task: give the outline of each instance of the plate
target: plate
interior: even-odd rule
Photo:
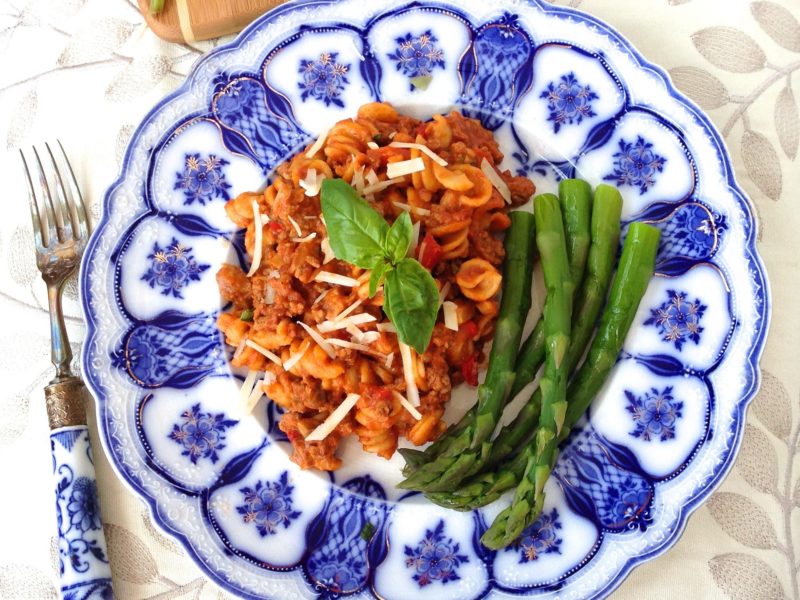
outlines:
[[[203,571],[225,590],[250,598],[460,598],[527,596],[578,598],[606,596],[638,564],[659,555],[676,541],[689,515],[724,477],[739,447],[746,406],[758,386],[758,365],[768,321],[769,296],[763,267],[755,251],[755,225],[750,204],[736,184],[722,140],[705,116],[675,90],[662,70],[648,62],[617,32],[586,14],[533,1],[389,2],[311,0],[289,3],[263,16],[231,43],[201,58],[184,84],[147,114],[129,144],[120,176],[105,196],[105,211],[82,262],[82,297],[89,330],[83,361],[85,378],[96,396],[101,437],[116,471],[150,506],[156,521],[181,542]],[[351,444],[344,450],[345,467],[333,474],[300,471],[288,460],[289,446],[276,424],[280,414],[273,404],[262,402],[253,418],[237,419],[233,412],[241,377],[232,371],[214,321],[221,306],[214,273],[225,260],[242,260],[242,240],[224,215],[225,200],[263,185],[271,170],[336,121],[354,115],[358,106],[378,98],[420,118],[455,107],[479,119],[500,139],[507,169],[533,177],[540,191],[553,190],[559,178],[577,174],[593,183],[612,182],[624,192],[624,221],[650,221],[663,231],[656,272],[610,380],[560,455],[541,518],[509,549],[490,553],[477,540],[507,499],[473,513],[449,512],[396,489],[401,461],[367,456]],[[451,418],[475,396],[467,391],[451,401]]]

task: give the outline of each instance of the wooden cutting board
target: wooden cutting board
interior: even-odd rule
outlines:
[[[170,42],[186,42],[209,39],[239,32],[256,18],[276,6],[281,4],[286,0],[165,0],[164,11],[152,16],[149,10],[150,0],[138,0],[139,7],[146,21],[155,34]]]

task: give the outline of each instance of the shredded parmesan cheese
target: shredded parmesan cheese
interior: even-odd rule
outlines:
[[[242,337],[242,338],[236,349],[233,354],[233,360],[237,359],[240,356],[246,345],[247,338],[246,337]]]
[[[403,396],[397,391],[393,391],[393,395],[408,412],[418,421],[422,419],[422,414]]]
[[[364,165],[360,165],[359,167],[355,169],[351,180],[351,184],[354,189],[359,193],[363,193],[365,185],[364,174]]]
[[[511,203],[511,195],[509,187],[495,169],[484,156],[481,163],[481,170],[491,183],[497,190],[503,198],[506,203]]]
[[[439,306],[441,307],[445,301],[446,298],[450,290],[451,286],[450,282],[448,280],[442,287],[439,294]]]
[[[308,442],[323,441],[329,434],[333,432],[338,425],[355,405],[360,398],[359,394],[348,394],[339,406],[316,428],[304,439]]]
[[[376,330],[383,332],[396,333],[396,329],[394,325],[390,322],[383,322],[385,323],[380,323],[376,325]]]
[[[365,180],[367,184],[372,185],[376,184],[380,181],[377,175],[373,169],[369,169],[365,175]]]
[[[395,130],[388,135],[389,140],[394,139],[397,133]]]
[[[335,255],[330,244],[330,241],[328,237],[324,237],[320,244],[320,248],[324,254],[323,265],[327,264],[332,261],[335,257]]]
[[[357,326],[349,322],[345,329],[350,334],[352,339],[356,342],[361,342],[364,334]]]
[[[271,220],[269,216],[265,213],[261,213],[260,217],[261,215],[262,224],[268,224]]]
[[[346,329],[348,325],[359,325],[374,321],[377,319],[369,313],[359,313],[359,314],[348,317],[339,321],[324,321],[317,326],[318,331],[324,333],[336,330]]]
[[[305,196],[312,197],[317,195],[320,193],[321,185],[325,178],[324,173],[320,174],[317,173],[316,169],[310,168],[307,172],[306,177],[298,181],[301,188],[305,189]]]
[[[311,147],[306,153],[306,158],[313,158],[318,151],[322,148],[326,140],[329,131],[330,130],[326,129],[322,131],[317,139]]]
[[[325,352],[332,359],[336,359],[336,354],[333,348],[328,344],[327,340],[316,331],[305,323],[298,321],[298,323]]]
[[[302,350],[293,355],[291,355],[287,361],[283,363],[284,370],[289,371],[300,361],[310,346],[311,345],[307,343]]]
[[[331,289],[327,289],[323,291],[322,291],[314,301],[312,304],[312,306],[316,305],[318,303],[327,295],[330,290]]]
[[[394,356],[395,356],[394,352],[391,352],[387,357],[385,363],[385,367],[390,370],[394,361]]]
[[[389,163],[387,165],[386,174],[389,179],[400,177],[425,170],[424,162],[421,157],[417,157],[417,158]]]
[[[381,191],[399,182],[403,181],[402,177],[397,177],[399,178],[384,180],[386,181],[380,181],[374,184],[368,186],[364,188],[363,193],[366,195],[373,194]]]
[[[297,237],[302,237],[302,231],[297,222],[290,216],[288,216],[288,219],[293,227],[297,235]]]
[[[254,220],[254,230],[255,234],[254,245],[254,253],[252,263],[247,275],[248,277],[252,277],[256,272],[260,265],[262,253],[263,226],[259,207],[257,201],[253,199],[252,205]]]
[[[447,162],[425,145],[416,143],[406,142],[391,142],[388,146],[400,148],[416,149],[422,152],[432,160],[441,166],[447,166]]]
[[[273,305],[275,301],[276,297],[276,292],[274,288],[266,282],[264,290],[264,303],[267,305]]]
[[[325,271],[320,271],[315,278],[316,281],[349,287],[356,287],[360,284],[356,279]]]
[[[451,330],[458,331],[459,327],[458,322],[457,308],[456,304],[450,301],[445,301],[443,304],[444,321],[445,327]]]
[[[415,381],[413,365],[413,358],[411,352],[411,347],[399,341],[399,347],[402,361],[405,381],[406,385],[408,398],[411,404],[416,407],[420,405],[419,391]]]
[[[256,383],[251,394],[249,395],[241,409],[241,416],[245,416],[250,415],[260,399],[264,394],[262,383],[267,380],[265,378],[262,382]]]
[[[330,338],[329,341],[331,344],[342,347],[347,349],[351,349],[363,352],[370,354],[379,354],[372,350],[367,346],[363,344],[356,343],[350,342],[346,340],[342,340],[337,338]],[[385,355],[381,354],[379,355],[382,357]]]
[[[381,147],[374,141],[370,141],[366,144],[368,148],[377,150],[378,149]]]
[[[408,257],[413,257],[419,242],[420,230],[421,225],[419,221],[418,221],[413,224],[412,229],[412,235],[407,254]]]
[[[240,390],[240,403],[243,404],[246,402],[252,392],[255,382],[258,376],[258,371],[249,371],[243,382],[242,386]]]
[[[412,212],[421,216],[427,216],[431,215],[430,210],[419,207],[412,206],[408,204],[400,202],[392,201],[393,205],[402,210]]]
[[[313,232],[308,235],[302,238],[298,237],[291,238],[291,241],[299,243],[304,243],[312,240],[313,239],[317,236],[317,232]]]
[[[359,342],[363,344],[370,344],[380,339],[380,333],[376,331],[363,332],[363,333],[359,332]]]
[[[255,350],[264,356],[277,365],[281,365],[281,359],[277,355],[260,345],[248,339],[246,341],[246,345],[251,348]]]
[[[353,312],[357,308],[362,304],[363,300],[359,299],[344,310],[332,319],[335,323],[345,318]]]

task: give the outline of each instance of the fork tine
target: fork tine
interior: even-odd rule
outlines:
[[[55,158],[48,143],[44,143],[54,171],[53,184],[58,207],[62,217],[66,239],[77,238],[79,235],[76,216],[71,206],[70,197],[66,189]]]
[[[78,183],[70,162],[60,140],[56,140],[61,151],[62,156],[70,176],[71,181],[68,185],[71,191],[70,195],[79,224],[79,238],[82,239],[88,237],[91,227],[86,208]]]
[[[35,145],[33,151],[38,168],[38,172],[40,187],[42,191],[43,199],[48,226],[48,247],[58,241],[63,241],[57,232],[58,226],[55,210],[50,191],[41,160]]]
[[[28,186],[29,204],[33,226],[34,236],[37,252],[43,252],[46,245],[42,232],[42,221],[29,168],[23,151],[19,149],[20,155],[23,165]]]

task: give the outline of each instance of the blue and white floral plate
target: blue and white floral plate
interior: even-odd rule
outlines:
[[[384,0],[307,0],[284,5],[252,24],[236,41],[203,57],[184,84],[149,113],[130,141],[121,175],[106,196],[104,214],[83,261],[82,293],[89,328],[83,371],[98,400],[99,421],[106,450],[120,475],[148,502],[158,523],[183,543],[202,570],[225,589],[249,598],[334,598],[434,599],[527,596],[578,598],[602,596],[614,589],[635,565],[661,554],[677,540],[689,514],[725,476],[739,447],[746,406],[758,386],[757,364],[768,323],[769,297],[764,270],[755,251],[755,225],[750,205],[736,184],[722,141],[706,117],[672,87],[663,71],[644,60],[618,33],[587,15],[534,0],[403,2]],[[252,419],[235,415],[240,378],[231,370],[214,318],[221,307],[214,275],[224,260],[240,260],[242,243],[223,212],[224,201],[238,193],[260,188],[272,169],[335,121],[354,115],[359,104],[384,99],[421,118],[456,107],[481,119],[501,140],[507,168],[533,177],[540,191],[552,190],[560,176],[578,174],[594,183],[612,181],[625,193],[624,219],[652,222],[664,232],[657,269],[616,368],[585,422],[565,447],[548,488],[546,510],[515,546],[501,552],[488,552],[477,540],[504,502],[473,513],[448,512],[395,489],[402,463],[365,455],[353,443],[344,449],[345,467],[332,475],[300,471],[288,460],[289,445],[276,426],[277,408],[263,402]],[[453,399],[451,417],[474,400],[474,390],[459,391]]]

